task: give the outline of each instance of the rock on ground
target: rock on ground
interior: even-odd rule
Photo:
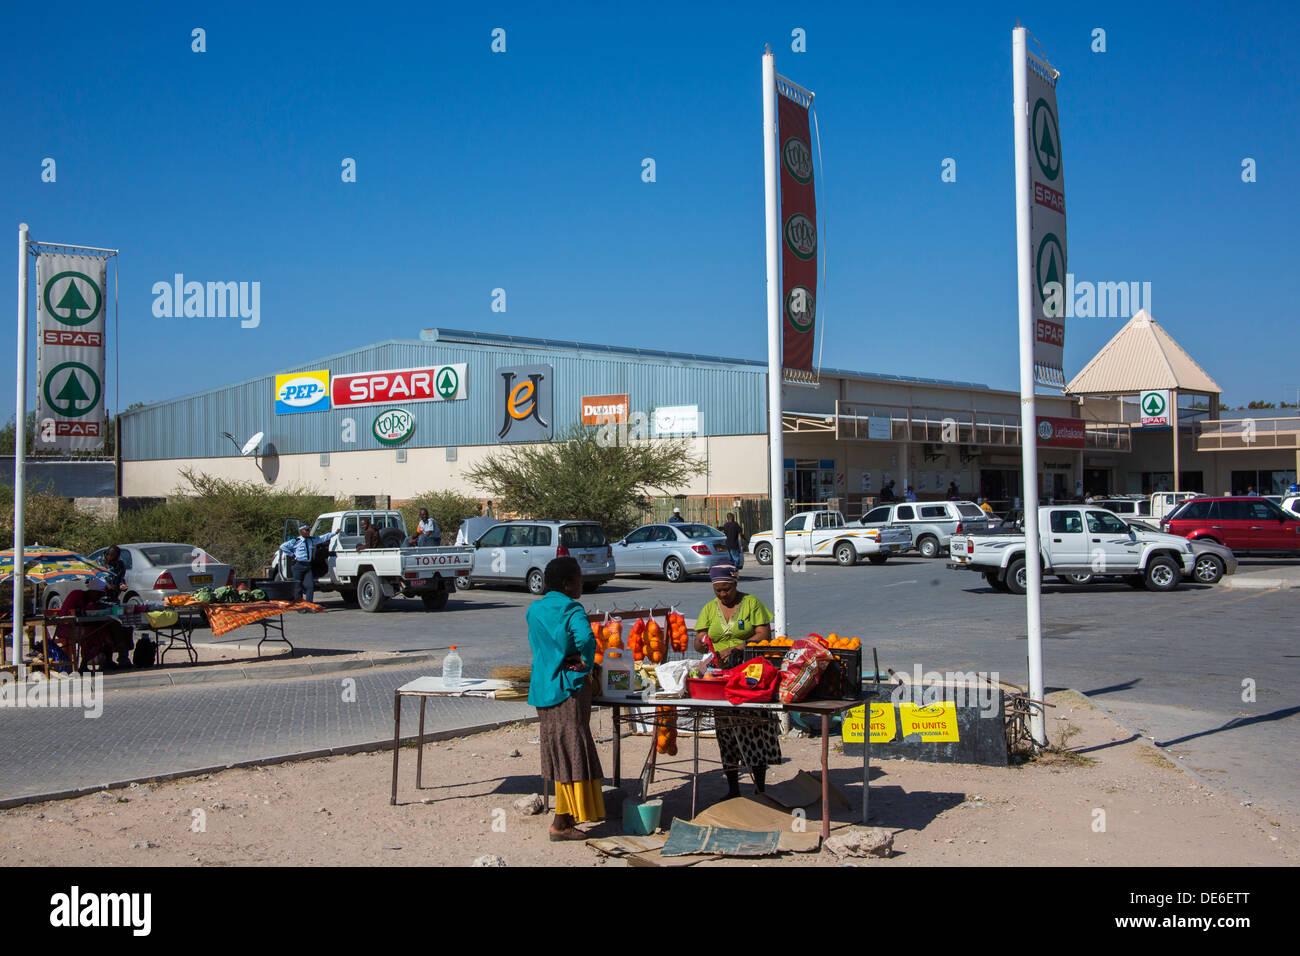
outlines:
[[[838,858],[851,857],[876,857],[889,858],[893,851],[893,835],[879,827],[859,827],[849,828],[834,834],[825,841],[823,849],[833,854]]]

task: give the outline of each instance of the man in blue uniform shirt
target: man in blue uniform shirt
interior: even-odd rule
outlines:
[[[315,537],[309,536],[309,527],[304,523],[299,530],[299,537],[283,543],[279,550],[293,558],[290,579],[299,582],[303,600],[313,603],[314,593],[314,576],[312,572],[312,555],[316,545],[328,541],[338,534],[337,531]]]

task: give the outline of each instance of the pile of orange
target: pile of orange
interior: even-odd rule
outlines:
[[[777,637],[769,640],[753,641],[748,642],[746,646],[755,647],[787,647],[792,646],[793,640],[783,637]]]
[[[656,711],[656,753],[672,756],[677,754],[676,740],[677,736],[677,709],[672,707],[658,707]]]
[[[836,633],[831,633],[822,641],[829,649],[848,650],[858,650],[861,646],[860,638],[840,638]]]
[[[669,628],[671,649],[680,653],[687,651],[689,641],[687,628],[684,617],[680,613],[673,612],[668,615],[667,621]]]

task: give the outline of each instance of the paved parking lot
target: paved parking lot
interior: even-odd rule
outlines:
[[[1155,739],[1208,779],[1226,782],[1246,799],[1300,809],[1300,768],[1285,754],[1293,752],[1294,720],[1300,717],[1300,592],[1185,586],[1170,595],[1136,591],[1121,583],[1075,588],[1051,582],[1045,586],[1043,602],[1045,678],[1049,687],[1073,687],[1089,693],[1129,729]],[[810,563],[804,573],[787,575],[790,635],[836,631],[878,648],[882,667],[903,671],[993,670],[1012,683],[1027,683],[1024,599],[991,591],[978,574],[947,570],[942,562],[907,557],[880,567]],[[383,614],[365,614],[324,598],[332,613],[290,619],[291,636],[301,648],[352,650],[421,650],[459,644],[469,674],[484,674],[496,663],[528,663],[524,610],[533,598],[521,590],[479,589],[458,593],[443,612],[424,612],[416,602],[397,602]],[[691,618],[712,595],[707,581],[695,580],[676,585],[653,579],[621,578],[583,599],[588,608],[676,603]],[[771,603],[771,572],[749,563],[741,585]],[[1255,681],[1255,702],[1242,701],[1245,680]],[[1243,561],[1243,573],[1259,562]]]

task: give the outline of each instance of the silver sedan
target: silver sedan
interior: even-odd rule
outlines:
[[[617,573],[648,574],[661,575],[671,582],[681,581],[689,575],[706,573],[715,565],[729,562],[725,535],[717,529],[707,525],[694,523],[667,523],[641,526],[613,545]]]
[[[126,572],[121,594],[124,604],[134,598],[146,602],[162,602],[167,596],[190,593],[202,587],[218,587],[234,583],[234,572],[232,567],[219,561],[196,546],[178,543],[139,543],[119,546]],[[105,563],[107,548],[89,555],[91,560],[101,565]]]

